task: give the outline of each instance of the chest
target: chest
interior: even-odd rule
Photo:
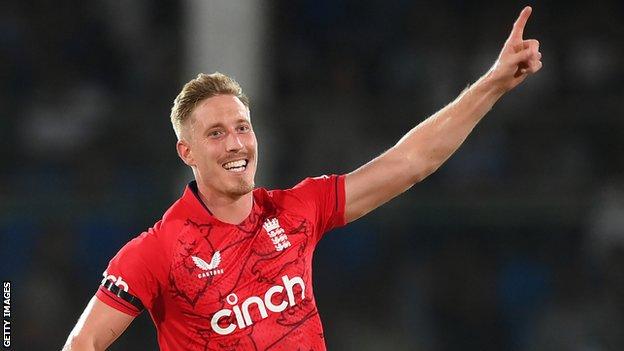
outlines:
[[[204,224],[188,219],[178,236],[173,251],[168,280],[164,294],[168,302],[187,315],[205,317],[222,308],[228,303],[226,297],[235,296],[242,298],[261,296],[288,277],[298,277],[305,281],[309,281],[311,276],[311,263],[315,242],[315,229],[311,221],[303,216],[292,213],[281,213],[269,215],[258,214],[243,226]]]

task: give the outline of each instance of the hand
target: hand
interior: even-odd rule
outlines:
[[[528,19],[532,11],[531,7],[528,6],[524,8],[515,22],[512,30],[501,51],[497,60],[488,73],[487,76],[495,85],[499,89],[504,93],[514,88],[527,78],[527,76],[535,73],[541,69],[542,65],[541,59],[542,55],[539,51],[539,42],[534,39],[523,40],[523,32]]]

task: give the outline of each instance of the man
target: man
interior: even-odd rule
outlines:
[[[157,328],[161,350],[325,350],[323,333],[313,293],[311,274],[311,259],[315,246],[325,232],[355,220],[403,192],[438,169],[462,143],[474,127],[499,98],[542,67],[539,43],[535,40],[523,40],[523,31],[532,9],[527,6],[520,14],[496,62],[488,72],[450,104],[408,132],[397,144],[375,159],[350,174],[308,178],[290,190],[254,189],[254,178],[257,165],[257,145],[250,118],[249,103],[237,83],[222,74],[200,75],[185,86],[174,102],[171,118],[178,140],[176,144],[178,155],[193,170],[195,181],[190,183],[183,195],[152,228],[126,244],[110,262],[99,289],[86,308],[67,340],[64,350],[101,350],[107,348],[144,308],[148,310]]]

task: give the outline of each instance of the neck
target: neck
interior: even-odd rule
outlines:
[[[238,197],[231,197],[215,193],[210,191],[198,183],[198,194],[201,200],[209,210],[213,216],[223,222],[231,224],[239,224],[247,218],[251,212],[253,205],[253,191]]]

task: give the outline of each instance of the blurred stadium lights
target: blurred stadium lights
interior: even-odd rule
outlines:
[[[269,86],[266,81],[271,77],[267,68],[266,44],[268,29],[268,13],[270,9],[264,2],[252,0],[213,0],[209,1],[195,0],[186,0],[184,6],[184,22],[185,58],[183,64],[183,74],[184,82],[200,72],[211,73],[215,71],[219,71],[234,77],[243,87],[247,93],[254,101],[265,100],[271,89],[262,88]]]

